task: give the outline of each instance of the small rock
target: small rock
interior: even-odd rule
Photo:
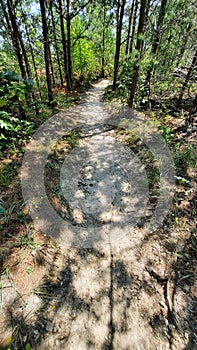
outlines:
[[[52,322],[48,321],[46,325],[46,331],[51,332],[52,332],[53,328],[53,326]]]

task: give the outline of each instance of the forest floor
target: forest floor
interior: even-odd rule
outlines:
[[[165,194],[160,189],[163,175],[158,172],[159,166],[148,149],[151,135],[158,126],[155,120],[152,127],[150,118],[139,112],[129,112],[116,103],[112,104],[103,101],[102,96],[108,80],[101,80],[85,93],[77,105],[52,117],[45,126],[46,136],[50,125],[52,132],[48,137],[56,137],[58,131],[59,139],[48,152],[44,169],[46,196],[52,205],[45,203],[30,213],[36,218],[33,223],[26,200],[42,198],[42,187],[38,195],[35,180],[41,173],[39,167],[44,158],[45,151],[39,155],[34,143],[30,142],[28,149],[29,154],[33,153],[34,164],[22,164],[23,154],[18,153],[2,160],[13,176],[8,183],[2,178],[1,213],[1,285],[0,349],[57,349],[80,350],[90,349],[109,350],[193,350],[197,348],[196,313],[196,264],[197,260],[196,221],[195,171],[193,166],[183,167],[183,162],[176,159],[176,179],[174,189],[170,179],[170,169],[165,169],[169,180],[166,191],[170,188],[172,201],[162,201],[160,197]],[[31,169],[33,174],[28,174],[29,191],[21,192],[20,173],[23,177]],[[185,135],[185,146],[195,145],[194,135]],[[171,118],[168,123],[173,130],[180,121]],[[65,135],[62,125],[68,126],[70,131]],[[158,212],[158,203],[164,204],[163,211]],[[162,142],[157,149],[163,157]],[[151,216],[155,218],[153,228],[150,229]]]

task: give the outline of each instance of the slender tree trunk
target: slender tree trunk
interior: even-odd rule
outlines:
[[[166,62],[167,60],[168,62],[169,58],[169,54],[168,56],[165,52],[164,58],[161,65],[164,67],[165,70]],[[170,44],[172,39],[172,35],[171,32],[167,40],[167,46],[170,47]]]
[[[183,57],[187,44],[190,34],[190,32],[192,25],[190,22],[187,27],[187,31],[186,31],[183,43],[181,46],[180,51],[176,65],[178,66],[176,67],[178,67]]]
[[[27,77],[26,71],[23,59],[22,51],[21,47],[20,36],[18,26],[16,19],[14,8],[14,6],[12,2],[12,0],[7,0],[8,10],[10,19],[12,26],[13,31],[13,36],[14,44],[18,61],[22,77],[22,78],[26,79]]]
[[[8,31],[12,39],[13,39],[12,27],[10,23],[9,16],[7,12],[6,7],[4,1],[5,0],[0,0],[0,2],[3,12],[6,22]]]
[[[15,39],[15,35],[14,35],[12,27],[12,23],[10,23],[9,13],[8,15],[6,7],[4,1],[5,0],[0,0],[0,2],[6,22],[8,31],[8,35],[9,34],[11,38],[14,51],[15,54],[18,61],[21,73],[22,77],[23,75],[22,76],[22,71],[19,61],[18,54],[18,50],[17,43]]]
[[[71,26],[70,9],[70,0],[66,0],[66,14],[67,32],[67,47],[68,65],[68,72],[70,85],[72,88],[72,67],[71,50]]]
[[[151,0],[147,0],[146,10],[145,17],[144,27],[144,31],[145,33],[148,17],[148,15],[149,13]],[[141,55],[143,51],[144,49],[145,51],[144,45],[144,41],[142,41],[141,50]]]
[[[157,52],[160,41],[161,35],[161,29],[162,27],[165,14],[166,6],[168,0],[162,0],[161,3],[159,14],[159,15],[156,28],[155,35],[153,42],[151,52],[154,57]],[[151,63],[151,65],[148,67],[147,71],[145,83],[145,87],[150,85],[151,76],[153,68]]]
[[[19,38],[22,51],[22,52],[24,59],[26,70],[28,78],[30,78],[31,80],[32,76],[31,68],[29,62],[29,61],[26,50],[22,37],[20,31],[19,32]]]
[[[44,41],[44,52],[45,60],[46,78],[47,83],[48,95],[49,103],[52,104],[53,98],[52,86],[51,81],[50,57],[49,50],[50,52],[48,33],[48,29],[46,16],[45,1],[46,0],[39,0],[40,4],[41,13],[42,19],[42,26]]]
[[[23,11],[22,6],[20,6],[21,15],[22,15],[23,22],[25,29],[25,33],[29,47],[33,64],[35,71],[36,80],[39,91],[40,97],[40,101],[41,99],[41,92],[39,86],[39,82],[36,68],[35,63],[34,53],[33,50],[27,26],[27,20],[26,22],[27,16]],[[23,47],[23,51],[25,48],[25,53],[24,58],[25,56],[26,67],[29,80],[30,79],[32,79],[32,73],[29,62],[25,47],[24,48],[23,41],[21,45]],[[36,95],[35,97],[34,89],[32,89],[32,98],[35,104],[36,115],[39,115],[39,110],[37,106]],[[22,37],[21,38],[22,40]]]
[[[161,3],[161,5],[159,15],[155,37],[152,48],[152,52],[155,53],[156,53],[160,42],[161,31],[161,27],[162,27],[165,14],[166,7],[167,3],[168,0],[162,0]]]
[[[141,0],[140,13],[138,28],[137,38],[136,49],[138,52],[138,57],[135,62],[134,64],[132,81],[131,86],[130,94],[128,103],[129,107],[133,107],[134,98],[137,86],[137,84],[139,73],[141,56],[140,51],[141,53],[141,48],[143,41],[141,37],[143,35],[144,31],[144,27],[146,11],[146,0]]]
[[[13,4],[11,0],[10,2],[12,9],[13,21],[15,16],[15,29],[17,32],[17,34],[21,49],[23,58],[24,58],[25,68],[27,76],[27,77],[31,79],[32,76],[31,69],[25,46],[20,30],[17,23],[15,9]]]
[[[64,15],[63,11],[62,0],[58,0],[60,16],[60,21],[61,33],[62,45],[63,49],[64,67],[64,72],[67,85],[68,92],[69,90],[70,92],[71,88],[69,76],[68,67],[67,50],[66,38],[64,26]]]
[[[104,78],[105,76],[105,34],[106,18],[106,1],[104,0],[103,3],[103,20],[102,37],[102,53],[101,68],[102,66],[101,71],[101,77]]]
[[[58,66],[59,74],[61,85],[62,87],[63,85],[63,77],[61,68],[60,57],[59,50],[57,42],[56,29],[55,21],[53,12],[52,1],[50,1],[50,9],[52,24],[53,29],[54,43],[56,54]]]
[[[50,63],[51,77],[51,81],[53,86],[56,85],[54,71],[52,58],[51,54],[51,50],[49,50],[49,59]],[[49,46],[50,48],[50,45]]]
[[[39,91],[40,100],[42,101],[42,96],[40,86],[37,70],[35,59],[35,57],[29,34],[26,22],[26,16],[24,13],[23,15],[25,27],[25,31],[27,39],[28,42],[31,55],[33,66],[37,87]]]
[[[196,113],[197,111],[197,93],[196,95],[193,102],[193,112]]]
[[[127,38],[126,43],[125,54],[127,60],[127,57],[129,50],[130,37],[131,33],[131,27],[133,15],[134,7],[134,0],[133,0],[132,5],[130,10],[129,19],[128,27]]]
[[[134,39],[135,35],[136,25],[137,17],[138,1],[139,0],[135,0],[134,14],[133,16],[132,31],[130,43],[129,50],[129,54],[131,55],[133,48]]]
[[[192,73],[197,64],[197,51],[196,51],[193,57],[193,59],[190,67],[187,74],[181,90],[178,101],[177,102],[177,107],[179,107],[181,103],[183,96],[189,81]]]
[[[113,91],[117,90],[116,89],[117,78],[119,65],[119,61],[121,44],[121,37],[123,21],[124,11],[126,0],[122,0],[122,2],[120,6],[120,1],[118,1],[118,6],[117,19],[117,23],[116,42],[116,48],[114,64],[114,72],[113,87]]]

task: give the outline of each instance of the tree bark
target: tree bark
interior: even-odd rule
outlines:
[[[27,26],[26,21],[26,15],[23,13],[22,13],[24,21],[25,28],[25,32],[27,37],[27,40],[28,42],[31,55],[33,66],[35,76],[37,87],[39,91],[40,101],[42,101],[42,96],[40,86],[37,70],[36,64],[35,57],[31,41]]]
[[[176,65],[178,66],[176,67],[178,67],[183,57],[187,44],[190,34],[190,31],[192,27],[191,23],[189,23],[187,27],[187,32],[186,30],[184,41],[182,45],[181,46],[180,51]]]
[[[68,92],[69,91],[71,90],[71,86],[70,81],[68,69],[68,64],[67,49],[66,38],[64,26],[64,15],[63,11],[62,0],[58,0],[60,16],[60,21],[61,33],[61,37],[63,50],[64,68],[64,72],[67,85]]]
[[[63,85],[63,77],[61,68],[60,57],[59,50],[57,42],[56,29],[55,21],[53,11],[52,5],[52,1],[50,1],[50,9],[52,24],[53,29],[54,43],[56,54],[58,66],[60,81],[62,87]]]
[[[184,93],[190,79],[192,73],[197,64],[197,51],[196,51],[193,57],[193,59],[190,67],[187,74],[181,90],[178,101],[177,102],[177,107],[179,107],[181,103],[183,96]]]
[[[14,4],[13,6],[12,0],[7,0],[8,10],[9,15],[12,26],[12,30],[15,50],[19,65],[22,77],[22,78],[26,79],[27,77],[26,71],[23,59],[21,44],[20,39],[20,35],[14,9]]]
[[[71,50],[71,26],[70,9],[70,0],[66,0],[66,14],[67,32],[67,48],[68,66],[68,73],[70,86],[72,87],[72,67]]]
[[[103,20],[102,37],[102,51],[101,68],[101,77],[104,78],[105,76],[105,34],[106,18],[106,1],[104,0],[103,3]]]
[[[162,0],[161,3],[158,20],[157,23],[154,40],[153,41],[151,52],[154,57],[157,52],[160,41],[161,33],[161,29],[163,24],[164,16],[165,18],[165,13],[167,2],[169,0]],[[146,78],[145,83],[145,87],[150,85],[150,83],[153,67],[152,69],[152,65],[150,65],[147,70]]]
[[[133,48],[133,46],[135,34],[136,27],[137,15],[138,4],[138,0],[135,1],[134,13],[133,18],[132,28],[131,41],[130,39],[129,54],[131,55]]]
[[[133,15],[134,7],[134,0],[133,0],[132,5],[130,10],[129,19],[128,27],[127,38],[126,43],[125,54],[127,60],[127,57],[129,50],[130,37],[131,33],[131,27]]]
[[[113,87],[113,91],[117,90],[116,89],[117,78],[119,65],[119,61],[121,44],[121,37],[123,21],[124,11],[126,0],[122,0],[121,6],[120,4],[120,0],[118,2],[117,21],[116,41],[116,49],[114,63],[114,72]]]
[[[48,29],[46,16],[45,1],[46,0],[39,0],[40,4],[41,13],[42,19],[42,26],[44,41],[44,51],[45,61],[46,77],[48,93],[48,96],[49,102],[52,106],[53,108],[53,102],[52,104],[53,98],[52,86],[51,81],[51,74],[50,59],[50,55],[49,50],[50,52],[48,33]]]
[[[130,94],[128,102],[129,107],[132,108],[133,106],[134,98],[137,86],[137,84],[139,73],[141,56],[140,51],[141,53],[141,48],[143,41],[141,37],[144,32],[144,27],[146,11],[146,0],[141,0],[140,13],[138,28],[137,39],[136,45],[136,49],[138,52],[138,56],[134,64],[132,81],[131,86]]]

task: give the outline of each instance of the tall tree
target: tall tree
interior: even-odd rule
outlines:
[[[189,82],[191,76],[193,71],[197,65],[197,49],[196,52],[195,52],[193,57],[192,62],[185,78],[185,80],[182,87],[179,97],[178,101],[177,102],[177,107],[179,107],[183,97],[183,95]]]
[[[45,61],[46,79],[47,83],[48,95],[49,102],[53,107],[53,95],[51,77],[50,56],[50,49],[49,44],[48,29],[46,15],[46,7],[45,9],[46,0],[39,0],[40,4],[41,15],[42,19],[42,28],[44,40],[44,53]]]
[[[70,7],[70,0],[66,0],[66,15],[67,33],[67,50],[68,68],[69,81],[71,88],[72,86],[72,67],[71,50],[71,24]]]
[[[153,58],[157,52],[160,41],[162,25],[163,25],[164,18],[166,9],[167,1],[168,0],[162,0],[161,3],[158,20],[157,23],[154,38],[152,45],[151,53]],[[151,63],[147,70],[146,78],[145,82],[145,86],[149,86],[153,67],[152,63]]]
[[[126,43],[125,53],[126,59],[129,51],[130,36],[131,34],[131,27],[133,15],[134,8],[134,4],[135,0],[133,0],[132,3],[130,10],[129,17],[128,25],[128,29]]]
[[[22,42],[20,33],[17,22],[14,5],[12,1],[13,0],[7,0],[8,11],[12,27],[13,38],[13,42],[15,50],[19,65],[22,77],[22,78],[26,79],[27,77],[26,69],[25,66],[22,52],[21,43]],[[4,9],[4,13],[6,13],[6,10],[3,6],[2,8]],[[1,1],[1,6],[3,3],[3,1]]]
[[[54,40],[54,44],[56,55],[58,66],[60,80],[62,87],[63,85],[63,78],[61,64],[60,59],[60,55],[59,48],[57,40],[57,36],[56,31],[57,33],[55,20],[54,16],[53,11],[53,5],[52,0],[50,0],[50,12],[52,24],[53,34]]]
[[[132,30],[130,42],[129,51],[130,55],[131,55],[133,48],[134,41],[136,28],[137,15],[138,5],[139,0],[135,0],[134,12],[133,17]]]
[[[136,90],[139,73],[141,56],[141,48],[143,44],[143,40],[142,37],[144,32],[144,28],[146,11],[146,6],[147,0],[141,0],[140,13],[138,28],[137,39],[136,46],[136,50],[138,53],[137,57],[134,63],[132,80],[131,85],[130,94],[128,102],[129,107],[133,107],[134,98]]]
[[[114,64],[114,70],[113,87],[113,91],[117,90],[116,89],[117,78],[119,66],[120,51],[121,45],[121,38],[123,22],[124,10],[126,2],[126,0],[118,0],[117,11],[117,18],[116,37],[116,46]]]
[[[102,32],[102,54],[101,71],[101,77],[104,78],[105,76],[105,43],[106,37],[105,39],[106,23],[106,0],[103,0],[103,15]]]
[[[58,0],[59,8],[60,19],[61,35],[62,46],[63,50],[64,68],[64,72],[67,85],[68,92],[69,90],[70,92],[71,88],[70,75],[68,69],[68,57],[67,48],[66,37],[64,25],[64,11],[63,7],[62,0]]]
[[[186,28],[186,31],[184,35],[183,42],[181,44],[180,48],[180,52],[178,56],[177,63],[176,63],[178,67],[182,59],[187,45],[189,39],[190,33],[191,28],[192,30],[192,24],[190,23],[189,22]]]

